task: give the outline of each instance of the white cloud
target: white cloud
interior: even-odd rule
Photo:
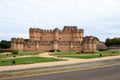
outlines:
[[[31,27],[37,27],[49,29],[49,28],[53,29],[53,28],[57,27],[61,29],[65,25],[75,25],[86,30],[85,33],[85,35],[94,35],[98,37],[102,40],[110,36],[110,35],[107,34],[111,34],[111,37],[118,36],[120,36],[117,34],[120,34],[119,30],[120,28],[118,28],[120,25],[120,0],[0,0],[0,27],[2,27],[2,29],[0,31],[1,32],[4,34],[11,33],[16,34],[15,37],[16,37],[20,34],[18,33],[22,33],[29,34],[27,30]],[[6,40],[8,37],[7,35],[6,38],[2,36],[0,36],[0,37],[1,40],[5,38]],[[20,38],[21,37],[25,37],[24,34],[21,34]],[[10,37],[12,37],[11,34]],[[106,37],[101,37],[104,36]]]

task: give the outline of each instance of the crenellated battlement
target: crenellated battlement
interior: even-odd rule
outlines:
[[[64,26],[63,30],[67,31],[68,30],[72,30],[70,31],[74,30],[77,30],[77,26]]]
[[[84,35],[84,30],[82,29],[78,29],[77,26],[64,26],[63,30],[62,31],[62,32],[69,33],[81,33],[82,34],[83,33]]]
[[[45,29],[35,28],[31,28],[30,27],[29,32],[54,32],[54,30],[49,29]]]
[[[77,26],[63,26],[65,27],[61,30],[57,28],[56,28],[52,30],[50,29],[51,30],[47,29],[34,28],[30,28],[29,31],[29,35],[31,40],[36,41],[36,40],[39,41],[49,40],[47,41],[51,40],[49,41],[54,40],[76,40],[74,41],[78,40],[76,41],[82,41],[84,36],[84,30],[82,29],[78,29]]]
[[[31,28],[30,27],[29,32],[56,32],[54,31],[62,32],[66,32],[64,31],[69,32],[77,32],[84,33],[84,30],[82,29],[78,29],[77,26],[63,26],[65,27],[61,30],[57,29],[59,28],[52,29],[54,30],[49,29],[45,29],[35,28]]]
[[[24,41],[24,39],[22,38],[12,38],[12,42],[14,43],[18,42],[16,43],[23,43]]]

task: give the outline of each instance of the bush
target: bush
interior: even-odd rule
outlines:
[[[2,49],[6,49],[10,48],[11,44],[11,41],[2,40],[1,42],[0,40],[0,46]]]
[[[17,62],[14,60],[13,59],[12,64],[15,64]]]
[[[54,51],[60,52],[60,50],[48,50],[48,52],[56,52]]]
[[[12,52],[14,50],[4,49],[0,49],[0,53],[7,52]]]
[[[106,51],[106,49],[99,49],[99,51]]]
[[[102,57],[102,54],[100,52],[99,57]]]
[[[76,52],[76,54],[81,54],[81,52]]]
[[[13,52],[12,50],[12,54],[14,54],[14,55],[19,53],[17,52],[19,51],[14,50]]]

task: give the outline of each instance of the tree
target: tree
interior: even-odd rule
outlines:
[[[110,39],[108,37],[105,41],[105,44],[108,46],[110,46]]]
[[[119,47],[120,45],[120,38],[111,38],[113,39],[107,38],[105,42],[105,43],[108,47],[111,46],[115,46]]]
[[[0,48],[5,49],[10,48],[11,44],[11,41],[2,40],[0,43]]]

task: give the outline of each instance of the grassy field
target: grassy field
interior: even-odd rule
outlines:
[[[20,52],[16,55],[17,57],[16,58],[12,57],[15,55],[11,54],[7,54],[9,55],[4,54],[0,54],[0,66],[11,65],[12,65],[14,64],[12,63],[15,59],[15,64],[14,65],[21,64],[29,64],[43,62],[47,62],[60,61],[61,59],[50,58],[40,57],[35,56],[41,53],[37,52]],[[99,58],[101,53],[102,56],[100,57],[111,56],[116,55],[120,55],[120,52],[118,51],[98,51],[100,52],[88,53],[79,53],[79,54],[75,52],[58,52],[52,55],[62,58],[62,57],[75,58],[88,59],[95,58]],[[28,57],[23,57],[23,56],[27,56]],[[29,56],[30,55],[32,56]]]
[[[101,53],[103,55],[100,57],[111,56],[116,55],[120,55],[120,52],[118,51],[113,50],[115,51],[111,50],[108,50],[110,51],[102,51],[91,53],[81,53],[77,54],[76,52],[60,52],[53,54],[54,56],[63,57],[76,58],[88,59],[95,58],[99,58]]]
[[[19,53],[15,56],[24,56],[33,55],[37,55],[41,53],[39,52],[17,52]],[[5,58],[13,57],[13,54],[0,54],[0,59]]]
[[[15,64],[14,65],[23,64],[29,64],[43,62],[47,62],[60,61],[60,59],[51,58],[39,57],[35,56],[41,53],[39,52],[19,52],[14,59],[13,55],[14,56],[13,54],[0,54],[0,66],[13,65],[13,63],[11,62],[15,60]],[[23,56],[28,56],[26,57],[21,57]],[[32,57],[29,57],[30,56]],[[22,58],[19,58],[20,57]]]
[[[47,62],[60,61],[62,60],[60,59],[51,58],[39,57],[28,57],[24,58],[20,58],[12,59],[8,59],[0,60],[0,66],[12,65],[23,64],[30,64],[34,63]],[[12,61],[14,61],[15,59],[15,64],[12,63]]]

